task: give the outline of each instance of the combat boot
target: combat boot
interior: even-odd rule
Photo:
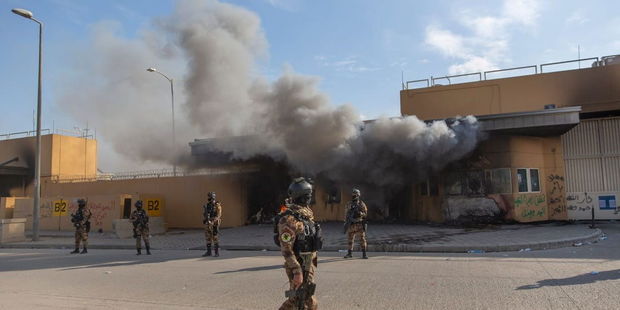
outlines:
[[[85,246],[82,251],[81,250],[80,254],[84,254],[88,253],[87,249]]]
[[[368,259],[368,257],[366,253],[366,249],[363,249],[362,252],[362,259]]]
[[[214,249],[214,255],[215,257],[219,257],[219,244],[216,243]]]
[[[210,256],[212,255],[211,248],[211,244],[207,244],[207,248],[206,252],[202,255],[203,257]]]
[[[346,256],[345,254],[344,258],[352,258],[352,251],[350,250],[348,250]]]
[[[73,251],[69,253],[72,254],[78,254],[80,252],[79,249],[80,248],[77,248]]]
[[[150,245],[147,245],[146,247],[146,251],[147,255],[151,255],[150,249]]]
[[[141,252],[141,248],[137,248],[137,252],[136,255],[141,255],[142,253]]]

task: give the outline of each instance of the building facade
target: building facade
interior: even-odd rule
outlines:
[[[454,117],[458,115],[475,115],[489,136],[470,157],[416,186],[413,192],[411,220],[438,222],[501,221],[527,222],[553,220],[610,219],[620,218],[617,198],[620,194],[620,150],[618,144],[620,140],[620,65],[609,65],[582,69],[547,73],[537,70],[535,74],[507,78],[483,80],[458,84],[429,86],[434,79],[424,80],[429,87],[401,90],[401,113],[429,121]]]

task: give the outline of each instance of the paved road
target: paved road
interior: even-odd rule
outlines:
[[[345,261],[335,252],[322,253],[320,260],[317,293],[321,309],[618,309],[620,301],[620,227],[609,225],[603,228],[609,238],[594,244],[543,251],[488,253],[484,254],[376,253],[368,260],[355,259]],[[69,255],[67,250],[43,249],[0,249],[0,309],[276,309],[283,300],[283,292],[287,286],[281,266],[283,259],[274,252],[225,251],[219,259],[198,257],[199,251],[158,250],[151,256],[135,256],[131,250],[92,250],[88,255]]]
[[[469,229],[432,225],[374,224],[370,226],[367,236],[370,252],[447,252],[462,253],[472,250],[483,250],[487,252],[506,251],[516,251],[520,249],[547,249],[570,246],[574,243],[594,241],[599,238],[601,231],[597,229],[590,229],[586,223],[569,224],[558,223],[519,224],[488,226],[483,228]],[[273,225],[250,225],[236,228],[223,229],[220,236],[220,244],[224,249],[239,250],[278,250],[273,241]],[[154,249],[163,250],[179,250],[196,249],[205,250],[204,232],[200,230],[173,230],[165,234],[152,236],[151,244]],[[1,244],[0,248],[70,248],[73,243],[73,232],[43,231],[41,241]],[[89,246],[93,249],[132,249],[135,245],[134,239],[118,239],[115,234],[91,232],[89,236]],[[347,241],[342,229],[342,223],[330,222],[322,224],[324,239],[324,250],[331,251],[346,249]]]

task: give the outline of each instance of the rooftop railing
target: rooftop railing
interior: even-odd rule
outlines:
[[[581,63],[585,61],[594,61],[591,67],[607,65],[608,61],[619,55],[610,55],[608,56],[604,56],[599,59],[599,57],[583,58],[571,60],[534,65],[517,67],[501,69],[470,73],[435,77],[431,76],[430,78],[407,81],[402,84],[403,90],[422,88],[435,86],[444,84],[436,84],[436,81],[441,80],[447,80],[449,85],[456,84],[460,84],[470,82],[482,81],[492,79],[490,76],[497,73],[520,70],[533,69],[533,72],[511,76],[510,77],[545,73],[543,69],[554,66],[569,64],[577,64],[578,68],[561,69],[552,72],[578,69],[582,69]],[[470,81],[453,83],[453,78],[472,77],[477,75],[477,79]],[[417,87],[409,87],[411,86],[420,85]]]
[[[93,135],[88,133],[89,130],[75,130],[57,129],[53,130],[47,129],[41,129],[41,135],[51,134],[52,132],[56,134],[60,134],[68,136],[78,137],[90,139],[94,139],[96,137]],[[36,136],[36,130],[27,131],[15,132],[4,134],[0,134],[0,140],[16,139],[17,138],[32,137]]]
[[[158,169],[113,173],[100,173],[96,175],[78,176],[52,176],[51,179],[53,183],[72,183],[91,182],[108,181],[127,180],[153,178],[176,177],[192,176],[211,175],[219,175],[243,173],[255,172],[260,169],[256,166],[246,166],[242,167],[207,168],[191,169],[181,169],[177,168],[175,173],[173,169]]]

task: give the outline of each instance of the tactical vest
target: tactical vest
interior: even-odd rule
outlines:
[[[216,202],[213,203],[208,203],[205,205],[205,209],[204,214],[205,218],[209,219],[217,217]]]
[[[72,217],[71,221],[74,223],[81,223],[83,221],[84,217],[82,209],[78,209],[74,215]]]
[[[358,203],[353,203],[348,211],[348,213],[347,218],[351,220],[352,223],[358,223],[363,221],[362,214],[362,208],[361,201],[356,202]]]
[[[136,213],[136,217],[137,217],[134,223],[135,226],[141,226],[145,228],[147,227],[148,223],[148,216],[146,215],[146,211],[142,210],[140,210]]]
[[[321,250],[323,242],[322,231],[319,223],[317,223],[299,213],[289,209],[277,215],[274,219],[274,241],[277,246],[280,246],[280,241],[278,228],[278,224],[281,218],[285,216],[291,215],[297,220],[303,222],[303,232],[297,233],[293,247],[294,252],[297,254],[304,252],[313,252]]]

